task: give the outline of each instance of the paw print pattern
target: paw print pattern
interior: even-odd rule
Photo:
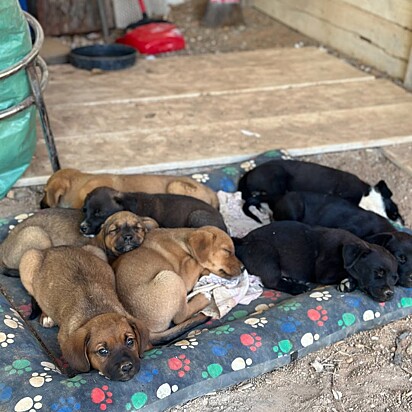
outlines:
[[[274,302],[269,304],[260,304],[255,307],[255,313],[254,311],[253,315],[257,315],[262,313],[270,309],[270,308],[275,306]]]
[[[31,397],[27,397],[20,399],[17,403],[14,408],[14,411],[19,412],[35,412],[41,409],[43,405],[41,404],[42,397],[41,395],[37,395],[32,398]]]
[[[0,383],[0,404],[7,402],[11,399],[13,393],[13,389],[9,386],[3,383]]]
[[[56,365],[47,361],[43,361],[42,360],[41,365],[46,372],[50,371],[55,372],[59,374],[61,374],[61,372]]]
[[[301,323],[300,321],[292,317],[289,316],[284,319],[281,324],[281,328],[282,332],[288,333],[292,333],[296,332]]]
[[[31,372],[32,370],[30,361],[29,361],[25,359],[21,359],[13,362],[12,365],[7,366],[4,368],[6,372],[10,375],[15,374],[21,375],[25,372]]]
[[[58,402],[51,405],[51,410],[54,412],[72,412],[79,411],[81,407],[81,404],[73,397],[66,398],[62,397],[60,397]]]
[[[162,399],[168,396],[170,396],[170,394],[176,392],[178,389],[178,385],[174,385],[170,386],[171,385],[167,383],[163,383],[158,389],[156,393],[157,397],[160,399]]]
[[[112,392],[109,391],[109,387],[106,385],[104,385],[100,388],[94,388],[91,392],[91,399],[93,403],[98,404],[101,411],[105,411],[109,405],[113,403],[112,396]]]
[[[323,309],[323,307],[319,305],[314,309],[309,309],[307,313],[308,317],[313,321],[319,326],[323,326],[326,321],[328,320],[327,311],[328,310]]]
[[[235,311],[234,311],[229,315],[227,319],[230,321],[231,321],[243,318],[247,316],[249,314],[248,311],[244,310],[237,310]]]
[[[275,353],[276,353],[278,357],[281,357],[288,354],[292,349],[293,348],[293,344],[288,340],[281,340],[272,348]]]
[[[5,315],[4,320],[4,324],[10,328],[14,329],[21,328],[19,329],[24,329],[22,322],[16,317],[12,317],[9,315]]]
[[[222,325],[218,327],[209,331],[212,333],[218,335],[225,334],[229,334],[235,330],[234,328],[229,325]]]
[[[343,329],[354,324],[356,321],[356,317],[351,313],[345,313],[341,316],[343,317],[338,321],[338,325]]]
[[[82,386],[80,385],[86,384],[87,381],[83,378],[82,379],[82,375],[77,375],[73,377],[62,381],[61,382],[61,383],[69,388],[73,388],[73,387],[77,388]]]
[[[146,359],[155,359],[160,356],[163,352],[159,349],[155,349],[157,348],[150,350],[145,352],[143,358]]]
[[[135,411],[141,409],[146,403],[148,398],[145,392],[135,392],[131,397],[130,402],[125,405],[126,412],[127,411]]]
[[[262,327],[263,328],[268,322],[266,317],[262,317],[260,318],[250,318],[245,320],[244,323],[249,325],[253,327],[254,328]]]
[[[274,290],[266,290],[262,292],[262,297],[269,299],[273,301],[277,301],[282,295],[282,293],[278,291]]]
[[[30,385],[37,388],[42,387],[47,381],[47,383],[52,381],[52,376],[46,373],[40,373],[34,372],[29,380]]]
[[[186,339],[176,342],[174,345],[181,348],[182,349],[195,348],[198,344],[198,342],[196,338],[188,338],[190,339]]]
[[[278,306],[279,309],[284,311],[285,312],[294,311],[300,308],[301,307],[301,303],[291,301],[293,302],[287,302]]]
[[[232,370],[237,371],[243,369],[244,369],[248,366],[251,366],[252,364],[253,363],[251,358],[244,359],[241,357],[237,357],[232,361],[231,366]]]
[[[368,310],[364,312],[363,316],[363,320],[365,321],[369,321],[380,317],[380,313],[379,312],[375,312],[371,310]]]
[[[331,299],[332,297],[332,296],[329,291],[316,291],[308,295],[312,298],[315,299],[320,302],[321,301],[327,301]]]
[[[29,317],[32,312],[32,308],[31,304],[25,304],[20,306],[19,307],[19,311],[22,313],[25,318]]]
[[[217,363],[213,363],[215,364],[209,364],[206,371],[202,371],[202,374],[201,374],[204,379],[213,378],[215,378],[221,375],[223,371],[223,369],[221,365]]]
[[[139,382],[144,383],[148,383],[152,382],[153,378],[157,375],[159,374],[159,373],[158,369],[154,368],[155,369],[142,368],[136,376],[136,378]]]
[[[255,352],[258,348],[262,346],[261,337],[259,336],[254,332],[253,332],[249,334],[243,334],[240,336],[240,340],[243,345],[249,347],[249,349],[253,352]]]
[[[402,297],[400,300],[400,301],[397,306],[400,308],[404,308],[411,307],[412,305],[412,298],[408,297]]]
[[[303,347],[307,347],[313,344],[314,342],[319,340],[320,336],[319,334],[313,334],[309,332],[305,334],[304,334],[301,339],[301,344]]]
[[[20,223],[24,220],[28,218],[29,216],[33,215],[33,213],[27,214],[28,213],[23,213],[21,214],[20,214],[16,216],[15,215],[15,219],[16,219],[18,223]]]
[[[231,343],[228,343],[216,340],[214,340],[208,343],[211,347],[213,355],[220,356],[226,356],[229,351],[233,346]]]
[[[209,180],[209,176],[210,175],[206,174],[197,173],[192,175],[192,178],[200,183],[205,183]]]
[[[168,361],[168,365],[171,370],[173,370],[178,371],[178,375],[180,378],[184,377],[187,372],[190,371],[190,360],[183,354],[182,354],[177,357],[170,358]]]
[[[255,168],[256,166],[256,164],[254,160],[248,160],[250,161],[246,161],[240,164],[240,168],[247,172]]]
[[[208,329],[206,328],[202,329],[195,329],[189,332],[187,336],[189,338],[195,337],[200,335],[201,334],[205,332],[208,332]]]
[[[0,345],[2,348],[6,348],[9,345],[14,343],[15,334],[6,334],[2,332],[0,332]]]

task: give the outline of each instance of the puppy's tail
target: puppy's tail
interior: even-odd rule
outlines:
[[[259,197],[251,197],[247,199],[243,205],[242,209],[246,216],[247,216],[259,223],[263,222],[256,216],[251,212],[249,208],[254,205],[259,211],[261,206],[261,201]]]
[[[200,325],[205,323],[210,317],[200,313],[193,317],[183,322],[178,325],[167,330],[163,332],[150,333],[150,343],[154,346],[164,345],[171,342],[185,333],[194,328]]]

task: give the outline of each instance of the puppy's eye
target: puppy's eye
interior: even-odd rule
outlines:
[[[103,347],[101,348],[96,352],[101,356],[104,357],[108,356],[109,352],[110,351],[106,348]]]
[[[109,230],[109,233],[114,234],[118,232],[118,228],[111,228],[113,229]]]
[[[127,337],[126,340],[126,346],[131,347],[134,345],[135,340],[133,338],[129,337]]]
[[[405,255],[401,254],[402,255],[399,255],[397,259],[400,264],[405,264],[407,260],[407,257]]]
[[[227,249],[224,249],[225,252],[230,256],[232,253],[232,251]]]

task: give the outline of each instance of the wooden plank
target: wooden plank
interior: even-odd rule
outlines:
[[[412,102],[369,107],[306,113],[259,118],[245,118],[241,120],[208,123],[197,125],[178,125],[174,127],[167,125],[162,128],[118,132],[92,133],[85,132],[83,136],[56,139],[62,166],[79,168],[83,170],[91,170],[113,168],[121,168],[145,165],[153,165],[166,162],[195,161],[222,156],[255,153],[276,148],[293,149],[353,143],[359,145],[370,144],[378,147],[381,139],[384,143],[412,142],[412,124],[404,121],[412,111]],[[42,142],[38,147],[37,158],[45,157],[45,148]],[[243,134],[241,130],[248,130],[261,136],[253,137]],[[36,175],[48,173],[37,169]],[[29,171],[25,177],[31,176]]]
[[[409,0],[361,0],[340,0],[342,1],[381,17],[387,20],[406,28],[412,29],[412,2]]]
[[[412,89],[412,48],[411,46],[408,63],[404,79],[404,84],[406,88]]]
[[[280,0],[256,0],[255,5],[264,12],[301,32],[341,51],[352,57],[354,57],[383,71],[394,77],[403,79],[406,68],[406,57],[400,58],[388,53],[380,46],[372,43],[359,35],[356,30],[355,32],[339,27],[325,18],[320,18],[311,14],[309,9],[309,3],[298,0],[293,0],[293,4],[299,4],[303,9],[295,7],[288,2],[286,3]],[[346,13],[344,18],[348,21],[352,20],[352,16]],[[320,0],[315,0],[310,5],[315,4],[321,5]],[[327,2],[328,5],[334,5],[338,3]],[[355,21],[362,26],[361,21],[353,19]],[[405,45],[401,45],[401,51],[405,49]]]
[[[114,104],[107,103],[96,106],[71,106],[51,105],[48,111],[55,138],[81,137],[85,132],[99,134],[108,131],[129,131],[150,130],[168,125],[178,126],[183,125],[199,125],[207,123],[226,121],[238,121],[246,118],[261,118],[304,113],[383,105],[405,102],[412,102],[412,95],[386,80],[316,85],[308,87],[215,96],[211,95],[194,98],[180,98],[173,101],[129,102]]]
[[[76,69],[68,65],[50,67],[50,81],[45,94],[47,105],[63,105],[97,104],[107,102],[133,101],[137,99],[146,98],[215,93],[227,93],[244,89],[269,88],[299,85],[307,83],[354,79],[370,79],[370,76],[339,60],[319,49],[314,48],[294,49],[288,48],[277,50],[263,50],[215,55],[191,56],[182,56],[152,61],[142,60],[129,70],[116,72],[105,72],[101,74],[93,74],[87,71]]]
[[[396,165],[407,173],[412,176],[412,144],[405,144],[403,145],[396,145],[389,147],[383,149],[382,151],[386,157],[390,160]]]

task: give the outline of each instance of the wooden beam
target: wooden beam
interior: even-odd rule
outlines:
[[[411,46],[408,63],[404,79],[404,86],[412,90],[412,48]]]

